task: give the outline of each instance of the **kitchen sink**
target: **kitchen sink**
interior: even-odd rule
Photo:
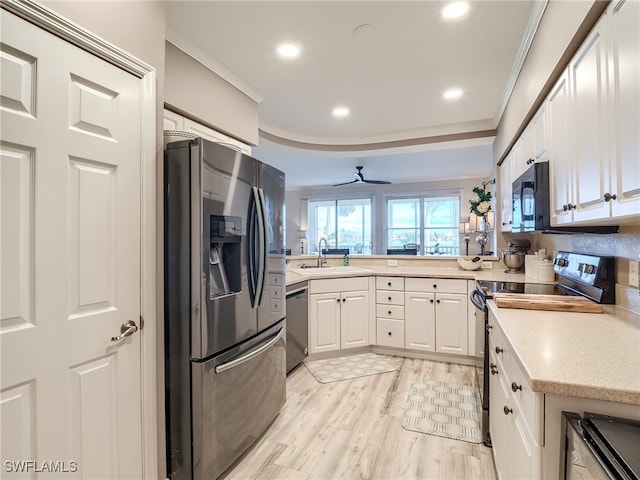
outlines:
[[[364,273],[371,272],[371,270],[365,268],[350,266],[316,267],[318,266],[310,266],[303,268],[295,268],[291,269],[291,271],[300,275],[318,275],[354,273]]]

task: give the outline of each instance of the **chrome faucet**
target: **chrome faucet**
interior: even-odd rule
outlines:
[[[327,263],[326,255],[326,251],[323,259],[322,248],[322,244],[324,241],[325,249],[326,250],[328,250],[328,243],[326,239],[327,238],[321,237],[318,244],[318,262],[317,266],[320,268],[325,264]]]

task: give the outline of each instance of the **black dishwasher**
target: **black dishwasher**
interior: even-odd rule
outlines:
[[[308,282],[304,281],[286,286],[286,323],[287,327],[286,340],[286,371],[288,373],[301,363],[308,353]]]

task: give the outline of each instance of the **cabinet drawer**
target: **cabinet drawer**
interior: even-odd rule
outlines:
[[[376,304],[376,316],[383,318],[390,318],[394,319],[403,320],[404,318],[404,306],[398,305],[384,305]]]
[[[381,319],[380,317],[377,321],[377,344],[379,345],[400,348],[404,348],[404,323],[402,320],[388,319]]]
[[[532,391],[523,370],[512,354],[511,360],[511,364],[508,368],[509,377],[508,378],[512,397],[516,401],[521,413],[522,419],[536,443],[543,444],[543,410],[542,395]]]
[[[377,290],[376,295],[376,303],[381,304],[404,305],[404,292],[400,291],[381,290]]]
[[[353,278],[341,278],[325,279],[311,280],[309,283],[309,294],[324,293],[342,292],[351,291],[360,291],[369,289],[369,277],[355,277]]]
[[[385,290],[404,291],[404,284],[405,279],[402,277],[376,277],[376,288],[378,289]]]
[[[506,368],[510,368],[510,358],[511,354],[509,346],[503,333],[495,320],[488,323],[492,328],[489,329],[489,348],[491,353],[496,356],[496,360],[500,361]]]
[[[415,292],[429,292],[456,293],[467,294],[467,281],[460,279],[425,278],[414,278],[410,277],[405,279],[405,290]]]

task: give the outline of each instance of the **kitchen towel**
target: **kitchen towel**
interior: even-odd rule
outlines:
[[[319,383],[327,383],[394,371],[399,368],[389,363],[393,361],[390,357],[373,353],[364,353],[355,355],[314,361],[303,363],[306,367]]]
[[[481,422],[481,403],[479,389],[473,386],[450,384],[446,382],[427,380],[419,380],[411,385],[402,420],[402,427],[407,430],[474,443],[482,443]]]

